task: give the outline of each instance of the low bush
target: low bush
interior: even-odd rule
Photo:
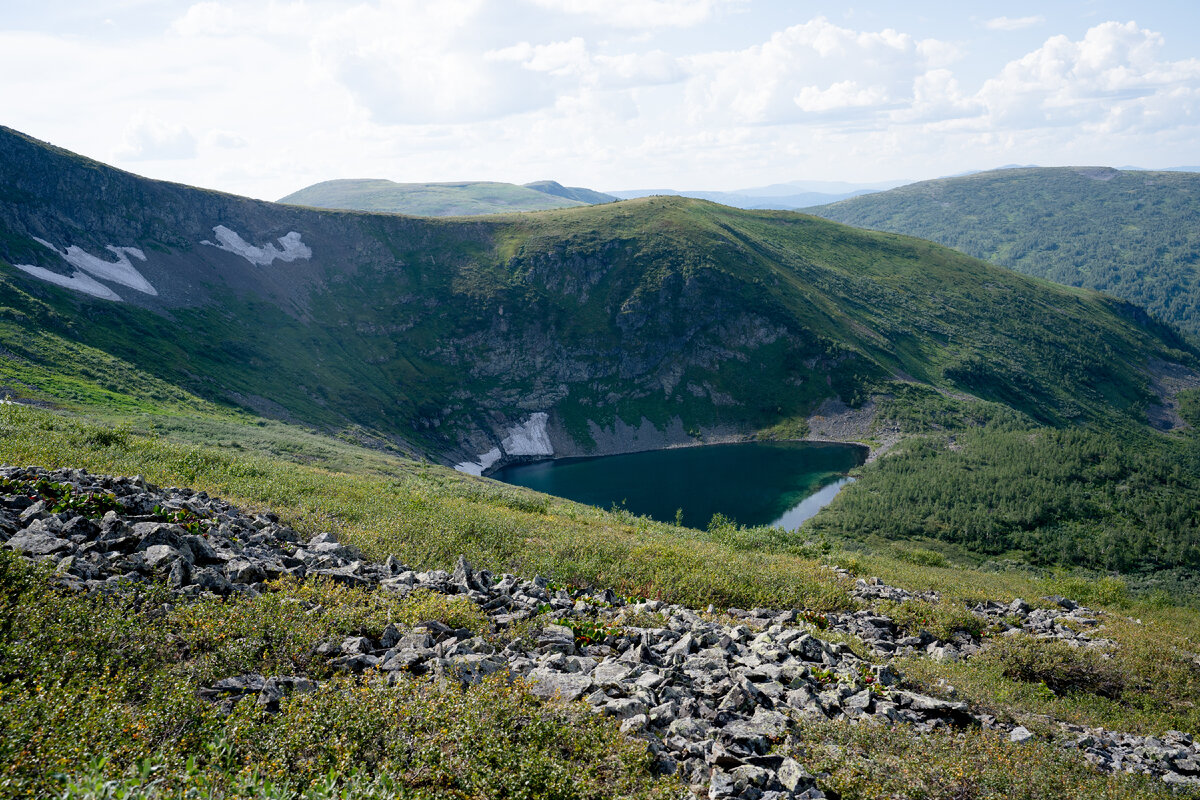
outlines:
[[[1120,697],[1125,687],[1125,680],[1118,662],[1093,649],[1072,646],[1064,641],[1039,639],[1023,634],[997,639],[983,657],[998,663],[1006,677],[1029,683],[1041,683],[1056,694],[1083,692],[1111,698]]]
[[[997,733],[976,730],[965,732],[944,729],[921,735],[902,726],[892,728],[821,721],[798,727],[788,751],[814,774],[828,773],[817,782],[828,793],[835,792],[843,800],[983,800],[990,797],[1011,800],[1127,800],[1174,796],[1169,786],[1150,776],[1102,773],[1085,761],[1080,754],[1042,743],[1012,744]]]
[[[880,605],[881,612],[892,618],[899,627],[910,635],[916,635],[925,630],[941,640],[949,640],[957,633],[962,632],[976,638],[981,636],[985,626],[984,620],[971,613],[964,605],[946,601],[935,604],[927,601],[914,599],[898,603],[884,603]]]

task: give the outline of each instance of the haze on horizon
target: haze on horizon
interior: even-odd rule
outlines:
[[[0,66],[10,78],[0,85],[1,124],[140,174],[273,200],[319,180],[373,176],[399,181],[499,180],[520,183],[546,178],[601,190],[658,188],[728,190],[797,180],[869,182],[928,178],[1015,163],[1164,167],[1200,164],[1200,44],[1186,32],[1200,28],[1200,6],[1162,1],[1067,0],[1058,3],[1012,2],[983,13],[964,3],[790,2],[783,0],[470,0],[381,0],[351,4],[321,0],[165,0],[48,1],[6,11],[0,22]]]

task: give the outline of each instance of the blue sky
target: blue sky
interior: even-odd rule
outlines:
[[[806,0],[340,0],[91,0],[43,0],[0,13],[0,123],[141,174],[273,199],[315,181],[343,177],[382,177],[400,181],[552,179],[602,189],[730,189],[796,180],[876,181],[926,178],[1013,163],[1169,166],[1200,165],[1200,2],[1077,0],[1035,3],[906,2],[818,2]]]

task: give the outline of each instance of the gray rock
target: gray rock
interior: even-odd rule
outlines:
[[[1023,726],[1018,726],[1009,733],[1009,741],[1016,743],[1023,743],[1034,738],[1034,734]]]
[[[47,533],[23,531],[14,535],[4,545],[13,550],[22,552],[32,556],[45,556],[66,552],[72,549],[72,543],[68,540],[62,539]]]
[[[532,693],[545,699],[558,698],[569,701],[577,700],[590,691],[594,685],[592,678],[586,675],[575,673],[566,673],[554,672],[544,668],[539,668],[532,671],[527,677]],[[644,713],[644,709],[636,713]]]
[[[787,791],[794,793],[811,787],[813,779],[809,772],[798,762],[791,758],[784,758],[776,773],[779,781]]]

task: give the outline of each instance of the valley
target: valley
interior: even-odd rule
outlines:
[[[436,797],[452,781],[431,750],[371,754],[350,742],[379,723],[379,703],[408,742],[432,741],[493,788],[536,777],[544,797],[661,797],[717,791],[749,798],[753,781],[789,796],[886,797],[900,764],[922,764],[911,780],[937,786],[963,765],[1002,796],[1025,778],[1064,797],[1159,797],[1190,786],[1200,670],[1192,638],[1200,595],[1200,353],[1190,338],[1128,301],[1019,274],[915,237],[859,229],[790,211],[739,210],[692,198],[656,197],[515,214],[440,219],[273,204],[135,176],[0,128],[0,387],[0,463],[140,478],[104,479],[130,497],[178,486],[116,521],[92,501],[10,469],[0,568],[6,614],[0,719],[12,797],[49,791],[42,753],[52,753],[76,788],[154,768],[170,788],[257,792],[335,774],[315,795]],[[672,523],[627,508],[585,505],[481,477],[526,462],[729,442],[789,442],[808,439],[858,443],[872,456],[824,471],[855,478],[798,532],[707,511]],[[599,717],[519,682],[372,676],[369,659],[389,659],[385,636],[435,637],[414,664],[502,658],[518,674],[587,688]],[[712,691],[688,707],[664,661],[684,619],[711,649]],[[507,591],[442,588],[460,558],[496,576],[511,574]],[[315,694],[257,701],[267,679],[321,688]],[[455,741],[480,741],[484,756],[405,719],[454,719]],[[780,652],[803,634],[826,643],[807,667]],[[897,670],[904,682],[876,695],[857,664]],[[38,631],[71,643],[80,660],[60,664]],[[220,558],[180,544],[202,531],[219,537]],[[862,709],[920,727],[852,725]],[[667,748],[670,702],[691,733]],[[732,742],[720,730],[768,722],[775,727]],[[594,672],[638,659],[626,685]],[[283,761],[272,767],[246,729],[274,745]],[[775,685],[814,697],[755,699]],[[379,583],[420,573],[395,597]],[[1024,771],[988,767],[999,757],[1016,757]],[[578,767],[588,776],[572,789],[559,777]],[[577,747],[570,759],[546,743],[563,739]],[[103,642],[78,622],[94,612]],[[87,485],[87,476],[62,471],[52,478]],[[95,708],[73,724],[67,709]]]

